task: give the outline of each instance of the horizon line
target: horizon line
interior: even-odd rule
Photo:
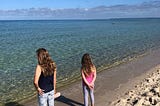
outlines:
[[[0,19],[0,21],[64,21],[67,20],[65,21],[69,20],[67,21],[72,20],[72,21],[76,20],[74,21],[79,20],[106,20],[119,19],[159,19],[160,17],[123,17],[121,18],[97,18],[93,19],[95,18],[91,19],[93,18],[79,19],[78,18],[72,19]]]

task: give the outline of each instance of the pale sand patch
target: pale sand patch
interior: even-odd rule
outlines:
[[[126,92],[123,96],[111,103],[111,106],[160,106],[160,65],[152,69],[146,74],[144,76],[146,77],[138,83],[132,90]]]

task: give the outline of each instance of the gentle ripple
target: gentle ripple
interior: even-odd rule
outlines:
[[[0,50],[0,89],[0,103],[3,103],[20,100],[26,98],[31,95],[35,94],[35,90],[33,86],[33,78],[35,67],[37,63],[36,56],[35,52],[37,48],[43,47],[47,49],[53,58],[56,63],[58,68],[57,73],[58,82],[65,81],[65,80],[75,76],[80,75],[79,71],[81,64],[81,58],[83,54],[87,52],[90,53],[96,66],[100,71],[100,67],[108,65],[112,65],[113,63],[122,61],[125,58],[131,58],[135,56],[139,55],[153,48],[159,48],[160,42],[160,19],[113,19],[111,20],[68,20],[54,21],[56,20],[44,21],[0,21],[0,43],[1,41]]]

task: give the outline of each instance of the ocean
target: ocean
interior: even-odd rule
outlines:
[[[28,98],[36,94],[33,84],[33,80],[35,68],[37,63],[36,50],[39,48],[46,48],[54,61],[56,62],[57,66],[57,86],[60,87],[68,84],[77,80],[80,76],[81,58],[84,53],[89,53],[91,56],[94,63],[97,68],[97,71],[101,71],[104,69],[110,68],[119,64],[130,60],[144,54],[148,51],[160,48],[160,18],[153,18],[129,19],[124,19],[88,20],[4,20],[0,21],[0,86],[0,103],[6,103],[16,101],[20,101]]]

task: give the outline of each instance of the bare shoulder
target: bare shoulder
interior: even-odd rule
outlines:
[[[96,68],[94,64],[92,68],[93,72],[96,72]]]
[[[41,72],[41,66],[37,64],[36,69],[36,71]]]
[[[36,67],[37,68],[41,68],[41,67],[38,63]]]
[[[96,69],[96,67],[97,66],[93,65],[93,68]]]

